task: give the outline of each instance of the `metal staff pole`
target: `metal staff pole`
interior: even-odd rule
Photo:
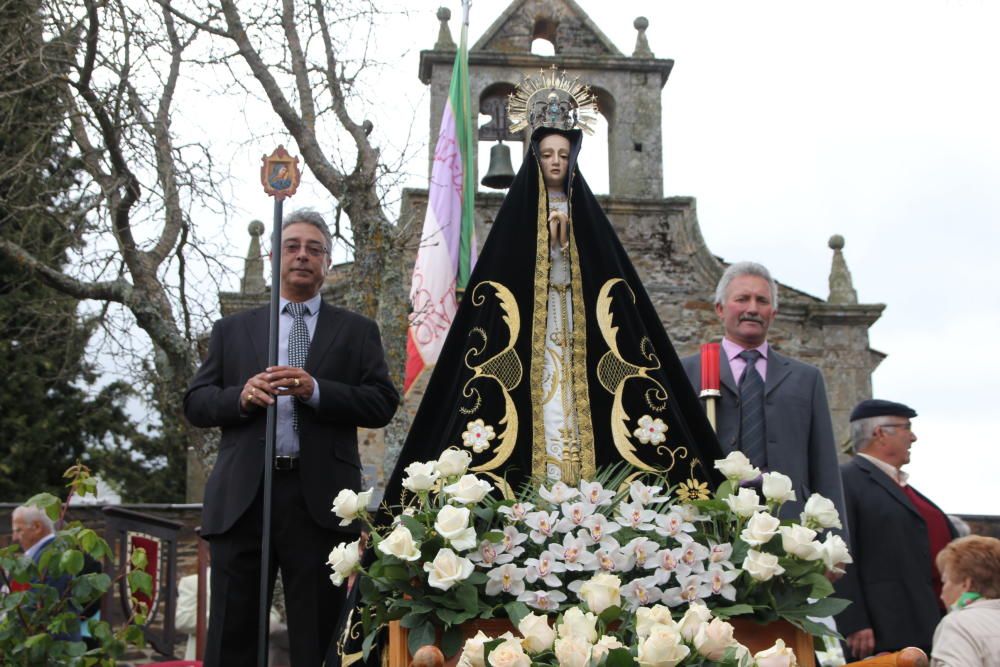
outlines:
[[[283,200],[295,193],[299,182],[298,159],[291,157],[281,145],[270,155],[262,157],[261,179],[265,192],[274,198],[273,221],[271,240],[271,259],[272,283],[270,297],[268,353],[268,367],[278,366],[278,332],[281,277],[281,225],[283,214]],[[265,440],[263,480],[263,498],[259,601],[257,663],[259,667],[266,667],[268,663],[269,619],[269,585],[273,473],[277,428],[277,399],[267,406]]]

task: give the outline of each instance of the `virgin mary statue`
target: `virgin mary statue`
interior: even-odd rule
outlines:
[[[560,480],[572,485],[610,464],[625,461],[638,473],[659,472],[689,497],[706,497],[710,482],[715,482],[712,460],[721,457],[719,447],[662,324],[625,251],[577,166],[583,133],[597,116],[596,102],[589,89],[554,69],[523,81],[509,101],[510,129],[530,132],[530,149],[492,225],[389,483],[385,499],[391,505],[399,502],[404,469],[412,462],[434,460],[448,447],[472,454],[471,472],[490,479],[503,494],[511,495],[524,484]]]

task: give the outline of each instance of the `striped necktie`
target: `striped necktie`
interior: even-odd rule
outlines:
[[[738,354],[747,363],[739,383],[740,405],[740,448],[754,466],[763,469],[767,466],[766,433],[764,403],[764,382],[756,368],[756,362],[761,355],[758,350],[744,350]]]
[[[308,306],[304,303],[297,303],[289,302],[284,309],[293,316],[293,322],[290,330],[288,344],[288,366],[304,368],[310,342],[308,330],[304,318],[310,312]],[[292,405],[293,410],[292,417],[293,429],[297,432],[299,428],[299,400],[295,398]]]

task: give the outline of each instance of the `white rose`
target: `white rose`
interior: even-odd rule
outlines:
[[[607,635],[603,635],[594,645],[592,651],[592,664],[596,664],[606,656],[611,649],[626,648],[617,638]]]
[[[447,505],[439,511],[435,520],[434,528],[442,537],[449,541],[454,548],[460,551],[468,550],[477,546],[477,538],[474,528],[468,526],[471,514],[469,509]]]
[[[649,636],[639,644],[637,659],[639,665],[653,667],[674,667],[690,653],[690,649],[682,643],[682,639],[675,626],[663,624],[657,624],[651,628]]]
[[[418,492],[427,491],[433,488],[441,474],[435,469],[436,464],[432,462],[425,463],[421,462],[413,462],[404,469],[406,476],[402,483],[403,487],[413,492]]]
[[[333,502],[332,509],[336,516],[342,519],[339,524],[341,526],[348,526],[352,521],[356,519],[365,511],[373,493],[373,488],[360,493],[356,493],[349,489],[343,489],[338,493]]]
[[[734,629],[732,625],[721,619],[717,618],[708,623],[704,624],[700,629],[694,640],[694,644],[698,653],[713,661],[720,661],[727,648],[738,643],[733,636]]]
[[[819,557],[821,557],[827,569],[833,572],[842,574],[846,571],[838,565],[853,563],[853,559],[849,552],[848,545],[840,536],[833,533],[827,533],[826,538],[822,546]]]
[[[452,500],[462,504],[472,504],[477,503],[483,499],[490,491],[494,487],[487,481],[476,478],[475,475],[468,474],[462,476],[456,483],[446,486],[443,490]]]
[[[780,526],[780,520],[766,512],[755,512],[748,522],[746,528],[741,532],[740,536],[744,541],[753,546],[760,546],[770,541],[777,533]]]
[[[543,652],[552,648],[556,634],[554,629],[549,625],[547,616],[530,613],[518,623],[518,629],[523,637],[522,644],[528,652],[534,654]]]
[[[404,525],[400,524],[384,539],[378,543],[378,549],[384,553],[408,561],[414,561],[420,558],[419,544],[414,541],[411,533]]]
[[[441,548],[437,553],[433,561],[423,563],[423,570],[428,573],[428,585],[441,590],[448,590],[456,584],[468,578],[474,570],[474,564],[468,559],[458,556],[450,548]]]
[[[531,663],[531,659],[526,655],[519,640],[512,638],[504,641],[491,651],[488,660],[489,664],[493,667],[530,667]]]
[[[782,537],[782,545],[785,552],[804,560],[814,560],[820,558],[822,547],[821,543],[814,541],[816,535],[815,531],[797,524],[779,527],[779,531]]]
[[[796,667],[797,661],[793,651],[785,645],[783,639],[777,639],[775,645],[754,655],[755,663],[757,667]]]
[[[349,543],[343,543],[339,544],[332,549],[328,557],[328,565],[334,570],[330,580],[337,586],[341,585],[345,579],[349,577],[355,570],[360,558],[359,547],[359,540]]]
[[[761,474],[759,469],[753,466],[747,457],[741,452],[737,451],[733,451],[724,459],[715,461],[714,466],[717,469],[728,479],[732,481],[747,481],[755,479]]]
[[[765,498],[769,501],[780,504],[786,502],[796,500],[796,495],[792,487],[792,480],[786,475],[776,472],[763,473],[762,486],[762,491]]]
[[[621,581],[619,577],[606,573],[599,573],[580,587],[578,595],[587,605],[590,610],[596,614],[600,614],[606,609],[612,606],[621,606],[621,600],[620,593]]]
[[[485,667],[484,658],[484,643],[493,639],[485,634],[480,629],[474,637],[467,639],[463,647],[462,653],[458,663],[459,667]]]
[[[741,517],[749,517],[755,512],[767,509],[764,505],[760,504],[760,500],[755,490],[748,488],[740,488],[737,494],[730,495],[723,500],[729,507],[732,512]]]
[[[842,526],[837,510],[832,501],[819,494],[812,494],[805,503],[804,510],[800,517],[803,524],[810,527],[829,528],[841,528]]]
[[[593,649],[591,644],[586,638],[577,636],[566,636],[555,639],[554,646],[554,650],[558,663],[559,667],[588,667],[591,659],[591,654]]]
[[[563,638],[570,637],[579,637],[585,639],[588,644],[592,644],[597,638],[597,633],[596,629],[597,617],[592,613],[588,612],[584,613],[578,607],[573,607],[566,611],[562,618],[562,622],[557,626],[558,636]]]
[[[684,639],[689,642],[692,642],[700,629],[712,619],[712,615],[706,605],[699,603],[691,603],[683,617],[678,623],[678,629]]]
[[[638,637],[643,638],[647,637],[652,627],[658,624],[668,624],[673,622],[671,612],[669,607],[661,605],[655,605],[652,607],[640,607],[635,611],[636,619],[636,633]]]
[[[435,464],[435,469],[444,477],[454,477],[465,474],[472,460],[472,456],[468,452],[453,448],[449,448],[443,452]]]
[[[745,559],[742,564],[742,569],[748,573],[753,579],[760,581],[767,581],[776,575],[782,574],[786,570],[778,564],[778,556],[750,549]]]

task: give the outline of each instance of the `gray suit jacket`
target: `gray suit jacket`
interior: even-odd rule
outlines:
[[[818,493],[832,501],[840,513],[844,528],[841,534],[847,539],[847,518],[831,419],[823,378],[818,368],[780,354],[771,348],[769,352],[765,388],[765,413],[768,466],[769,470],[785,474],[792,479],[797,499],[782,506],[782,518],[798,518],[806,499],[813,493]],[[739,392],[728,362],[724,357],[720,362],[721,397],[717,405],[717,430],[720,444],[725,454],[738,449],[739,425]],[[682,359],[682,366],[697,393],[701,388],[700,354]]]

